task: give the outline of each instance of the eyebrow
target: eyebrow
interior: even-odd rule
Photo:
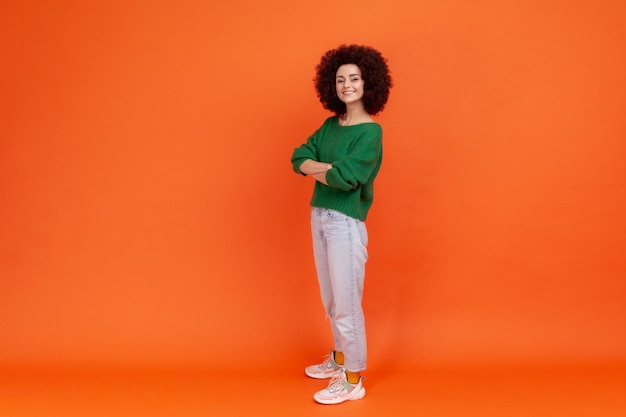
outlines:
[[[348,77],[357,76],[362,76],[359,74],[354,73],[356,74],[349,74]],[[346,78],[342,75],[338,75],[338,76],[335,77],[337,78]]]

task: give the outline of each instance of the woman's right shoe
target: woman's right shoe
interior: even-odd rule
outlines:
[[[334,377],[342,368],[342,366],[336,363],[334,359],[334,351],[331,350],[330,354],[325,356],[323,362],[319,364],[309,366],[305,368],[305,374],[310,377],[316,379],[326,379]]]

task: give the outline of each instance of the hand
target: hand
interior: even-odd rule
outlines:
[[[325,174],[328,170],[332,169],[332,164],[327,163],[323,162],[314,161],[314,160],[309,159],[305,161],[300,165],[300,171],[304,174],[308,175]]]
[[[311,177],[312,177],[317,181],[325,185],[328,185],[326,179],[326,172],[321,172],[323,173],[312,174]]]

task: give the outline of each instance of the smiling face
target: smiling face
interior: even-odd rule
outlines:
[[[358,66],[354,64],[346,64],[339,67],[336,73],[336,89],[337,95],[342,102],[346,103],[346,105],[360,101],[362,99],[364,90],[364,82],[361,76],[361,72]]]

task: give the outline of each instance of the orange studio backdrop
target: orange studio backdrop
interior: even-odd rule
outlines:
[[[181,367],[272,366],[273,351],[286,350],[290,356],[280,366],[297,369],[329,348],[330,337],[318,294],[309,239],[308,210],[311,182],[290,172],[289,155],[328,115],[317,102],[311,79],[321,54],[344,42],[376,46],[388,58],[395,84],[386,110],[377,118],[384,128],[384,160],[368,225],[371,243],[364,299],[372,368],[384,363],[433,364],[604,362],[626,360],[626,123],[625,7],[617,1],[372,1],[160,2],[159,1],[5,2],[0,6],[0,119],[0,367]],[[224,359],[225,352],[238,358],[236,365]]]

